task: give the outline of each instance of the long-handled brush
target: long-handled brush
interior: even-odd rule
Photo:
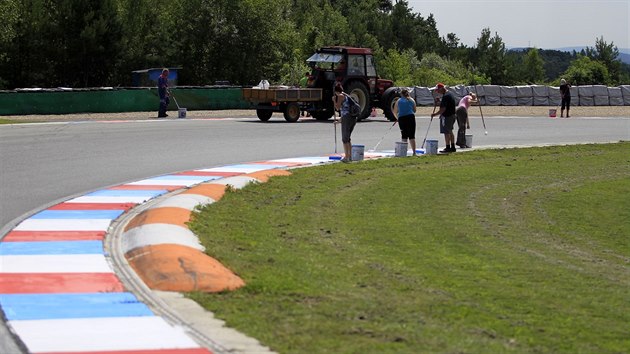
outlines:
[[[481,104],[479,104],[479,107],[482,120],[483,126],[485,131],[485,135],[488,135],[488,133],[485,122],[481,106]]]
[[[477,97],[480,113],[482,120],[483,125],[485,133],[485,135],[488,135],[488,133],[485,122],[482,110],[481,103],[481,98],[475,91],[475,94]],[[467,91],[470,92],[468,89],[467,87]]]
[[[424,149],[424,145],[425,145],[430,127],[433,119],[433,115],[435,112],[437,105],[434,103],[433,111],[431,115],[430,122],[428,126],[427,131],[423,140],[423,142],[421,146],[422,149]]]
[[[369,150],[370,151],[375,151],[380,144],[384,139],[386,136],[396,124],[398,121],[396,120],[390,127],[388,130],[378,142],[373,149]]]

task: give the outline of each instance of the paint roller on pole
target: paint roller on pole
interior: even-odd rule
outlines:
[[[392,129],[396,124],[399,121],[395,120],[393,124],[392,124],[388,130],[378,142],[373,149],[369,150],[370,151],[375,151],[386,136]]]

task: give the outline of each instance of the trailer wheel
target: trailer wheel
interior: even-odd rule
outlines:
[[[290,102],[285,106],[284,111],[284,117],[286,121],[291,122],[295,122],[299,119],[301,111],[300,109],[300,105],[295,102]]]
[[[273,111],[272,110],[264,109],[257,109],[256,112],[258,119],[264,122],[268,121],[271,117],[273,113]]]

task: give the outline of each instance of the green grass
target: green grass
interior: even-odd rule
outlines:
[[[8,119],[0,118],[0,124],[12,124],[17,122]]]
[[[276,177],[266,183],[227,193],[221,201],[203,209],[191,224],[210,254],[240,275],[248,284],[236,292],[217,294],[194,293],[189,295],[230,325],[282,353],[615,353],[630,351],[630,143],[476,151],[446,156],[387,159],[293,170],[293,177]]]

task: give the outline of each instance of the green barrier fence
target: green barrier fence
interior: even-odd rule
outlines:
[[[157,88],[117,88],[113,89],[50,90],[26,91],[0,91],[0,115],[53,114],[89,113],[103,113],[149,111],[157,111],[159,103]],[[243,100],[240,87],[217,88],[213,87],[202,88],[194,87],[183,87],[170,89],[180,107],[193,110],[252,109],[251,103]],[[175,102],[172,98],[168,109],[177,109]]]

